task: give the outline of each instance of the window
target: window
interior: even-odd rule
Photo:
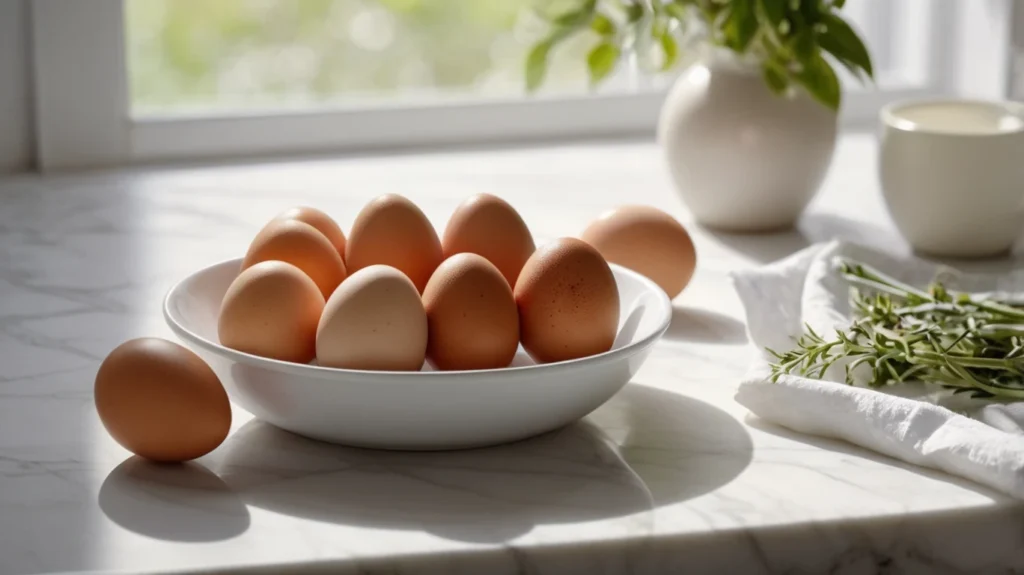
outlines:
[[[673,78],[646,75],[634,64],[627,66],[595,93],[587,88],[583,60],[592,39],[582,37],[558,49],[545,89],[535,97],[523,94],[522,74],[524,53],[541,32],[527,0],[87,0],[32,0],[41,164],[53,168],[187,158],[575,136],[652,133],[660,103]],[[880,105],[894,99],[946,91],[1000,96],[1006,91],[1011,0],[973,2],[958,0],[848,0],[846,9],[871,46],[878,72],[878,85],[865,89],[849,82],[844,117],[851,122],[873,121]]]
[[[299,108],[326,105],[371,106],[402,103],[433,102],[459,98],[490,99],[520,96],[522,88],[522,62],[539,23],[530,18],[533,0],[260,0],[256,1],[155,0],[125,0],[125,29],[131,111],[139,115],[207,110],[226,111],[276,107]],[[586,87],[582,66],[586,43],[578,42],[559,52],[550,87],[561,93],[583,93]]]

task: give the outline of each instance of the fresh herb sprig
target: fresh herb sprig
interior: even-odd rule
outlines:
[[[784,353],[768,350],[774,357],[771,379],[775,381],[786,373],[822,379],[832,365],[844,365],[846,383],[855,384],[857,369],[871,372],[866,383],[873,388],[913,381],[931,382],[974,397],[1024,399],[1024,309],[1005,302],[947,290],[941,282],[935,281],[925,290],[920,290],[892,278],[864,264],[846,259],[837,259],[838,270],[851,284],[851,304],[856,316],[851,326],[828,339],[807,326],[793,350]]]
[[[841,87],[833,65],[840,64],[862,80],[872,80],[874,71],[868,49],[855,31],[839,14],[846,0],[544,0],[537,11],[548,23],[547,34],[530,49],[526,61],[526,86],[531,92],[543,85],[552,49],[568,38],[583,33],[591,33],[597,40],[586,58],[591,84],[596,85],[610,75],[627,52],[650,52],[660,59],[659,71],[669,70],[679,61],[682,43],[688,39],[725,49],[759,63],[765,83],[777,94],[787,93],[793,86],[801,87],[822,104],[835,111],[841,105]]]

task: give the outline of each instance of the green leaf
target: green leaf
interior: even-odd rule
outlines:
[[[590,20],[596,7],[596,0],[586,0],[576,9],[551,17],[550,20],[554,25],[565,27],[574,27],[582,25]]]
[[[665,12],[671,17],[683,24],[688,21],[689,17],[686,9],[683,5],[676,3],[665,4],[664,8]]]
[[[763,18],[771,27],[772,29],[777,31],[779,26],[783,20],[785,13],[785,0],[757,0],[757,10],[759,17]]]
[[[803,86],[812,97],[830,109],[837,111],[841,103],[841,89],[839,81],[831,66],[819,53],[806,61],[802,62],[802,68],[796,76],[796,80]]]
[[[603,42],[590,51],[587,58],[587,62],[591,85],[596,85],[612,72],[619,59],[620,51],[618,46],[609,42]]]
[[[810,29],[803,28],[797,30],[792,43],[793,52],[797,60],[801,62],[805,62],[813,57],[817,48],[815,36]]]
[[[751,2],[733,2],[727,17],[721,26],[726,46],[737,52],[745,52],[757,31],[758,23]]]
[[[530,50],[526,59],[526,87],[528,92],[534,92],[543,84],[547,71],[549,53],[555,41],[553,37],[549,38],[534,45]]]
[[[590,23],[591,29],[602,36],[613,36],[616,32],[616,27],[614,22],[610,18],[603,14],[597,13],[594,16]]]
[[[577,27],[586,23],[591,17],[591,13],[588,11],[579,11],[560,15],[551,21],[555,25],[565,27]]]
[[[833,9],[841,9],[843,8],[845,4],[845,0],[833,0],[832,5]]]
[[[784,93],[788,87],[789,83],[788,79],[783,69],[775,63],[769,61],[764,63],[762,69],[764,80],[775,94],[780,95]]]
[[[662,60],[659,70],[664,71],[668,70],[676,63],[678,56],[678,48],[676,40],[670,30],[671,20],[660,15],[655,17],[651,25],[650,31],[650,35],[653,40],[657,42],[662,54]]]
[[[828,30],[818,38],[819,45],[841,63],[850,68],[856,73],[856,69],[862,70],[869,78],[873,78],[873,68],[870,54],[858,34],[842,19],[835,15],[827,15],[823,21]]]
[[[663,61],[661,67],[661,71],[666,71],[672,68],[678,60],[678,46],[676,40],[667,30],[659,39],[663,55]]]
[[[656,39],[661,37],[668,32],[668,23],[663,17],[655,17],[651,25],[650,31],[651,37]]]
[[[644,7],[640,4],[639,0],[631,3],[627,3],[625,6],[626,18],[628,23],[632,24],[640,20],[644,14]]]
[[[820,20],[821,13],[819,4],[819,0],[802,0],[800,3],[800,11],[808,25],[812,25]]]

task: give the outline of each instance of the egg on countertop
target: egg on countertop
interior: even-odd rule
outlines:
[[[317,284],[296,266],[282,261],[265,261],[243,270],[230,285],[224,296],[218,318],[218,334],[221,344],[232,349],[268,358],[299,363],[309,363],[315,356],[317,327],[326,302]]]
[[[257,234],[243,260],[242,270],[264,261],[282,261],[294,265],[312,279],[326,300],[347,275],[346,268],[341,256],[327,237],[310,225],[297,220],[275,219],[270,222]]]
[[[209,366],[193,352],[175,343],[157,338],[140,338],[123,343],[111,352],[101,364],[95,380],[94,396],[97,412],[105,428],[116,441],[130,451],[144,458],[160,462],[179,462],[197,458],[211,451],[223,442],[229,431],[232,417],[228,397],[219,379]]]
[[[443,259],[441,244],[435,231],[428,219],[418,207],[405,197],[395,194],[386,194],[371,201],[360,211],[351,229],[346,248],[345,260],[350,274],[373,265],[386,265],[397,269],[406,275],[421,294],[435,269]]]
[[[597,250],[583,241],[573,238],[561,238],[541,247],[532,255],[523,268],[514,290],[514,295],[519,311],[521,340],[524,348],[536,361],[543,363],[568,360],[605,352],[612,348],[617,331],[620,309],[618,289],[610,267]]]
[[[650,206],[631,205],[609,210],[589,225],[582,235],[582,239],[596,248],[608,262],[619,264],[648,277],[666,292],[670,299],[682,292],[692,278],[696,265],[696,252],[690,235],[678,221],[667,213]]]
[[[428,336],[427,317],[418,291],[410,279],[400,271],[390,266],[373,265],[354,272],[335,292],[327,302],[316,331],[316,351],[318,364],[329,367],[366,370],[399,371],[418,371],[424,364]]]
[[[340,226],[326,213],[318,209],[306,206],[297,206],[289,209],[277,215],[273,220],[295,220],[308,224],[324,235],[331,243],[342,257],[345,255],[346,238]]]
[[[451,217],[445,229],[442,244],[445,259],[462,252],[473,253],[483,256],[499,270],[510,286],[514,286],[523,266],[535,249],[535,243],[527,226],[516,210],[501,198],[488,194],[478,194],[461,203]]]
[[[498,269],[484,257],[471,253],[460,253],[445,260],[433,274],[423,294],[423,302],[428,320],[428,338],[427,357],[440,370],[471,370],[507,367],[514,357],[519,345],[518,313],[512,290]]]

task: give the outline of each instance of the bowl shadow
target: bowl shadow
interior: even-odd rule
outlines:
[[[179,542],[209,542],[229,539],[245,532],[250,524],[250,516],[241,498],[218,477],[198,463],[157,464],[133,455],[120,464],[107,475],[99,491],[99,506],[105,515],[123,528],[150,537]]]
[[[346,447],[310,440],[256,420],[242,427],[227,443],[219,474],[248,504],[280,513],[320,521],[376,528],[422,530],[455,540],[478,542],[501,542],[529,532],[535,524],[594,520],[602,517],[627,515],[651,508],[651,499],[642,481],[624,464],[598,429],[583,422],[532,439],[493,448],[445,452],[414,452],[380,451]]]
[[[484,543],[501,543],[530,532],[538,525],[580,523],[645,513],[635,529],[653,529],[652,509],[698,496],[731,481],[750,463],[752,451],[750,436],[734,418],[703,402],[638,384],[629,384],[620,394],[582,421],[538,437],[498,447],[450,452],[394,452],[357,449],[309,440],[255,420],[241,427],[220,450],[219,475],[247,504],[279,513],[326,522],[389,529],[423,530],[448,539]]]
[[[675,304],[672,311],[671,323],[664,337],[671,341],[702,343],[731,344],[741,344],[747,342],[746,327],[742,322],[726,315],[706,309],[683,306]]]
[[[679,503],[711,492],[731,482],[749,466],[753,453],[753,444],[749,433],[737,419],[711,404],[673,392],[632,382],[620,394],[588,416],[587,420],[601,427],[617,446],[620,457],[645,484],[656,507]]]

